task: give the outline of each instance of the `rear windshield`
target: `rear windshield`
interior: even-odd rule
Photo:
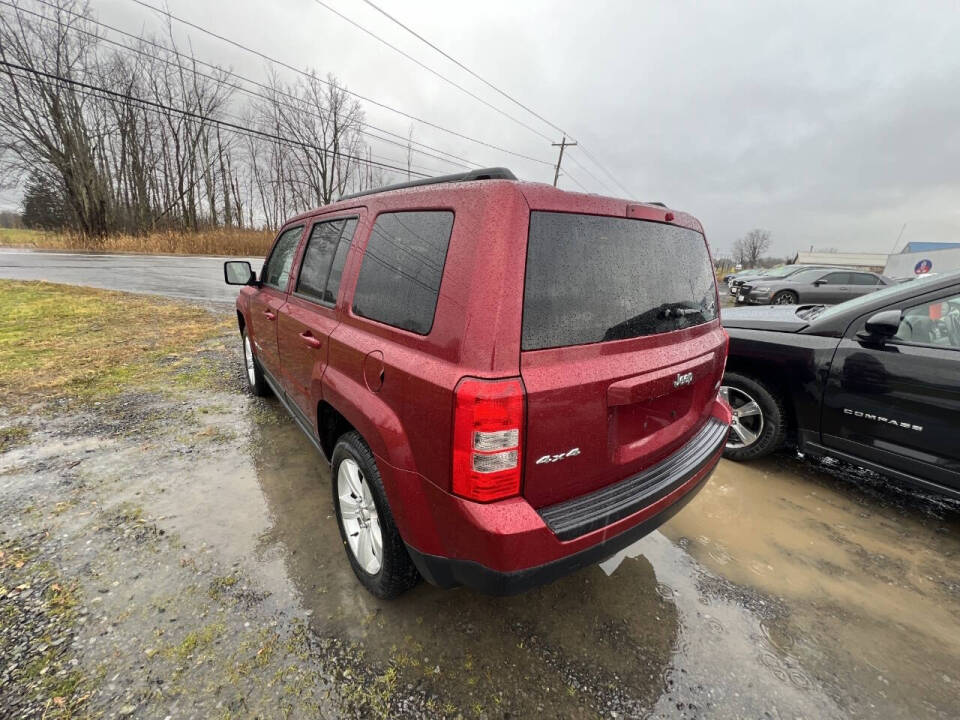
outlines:
[[[717,317],[715,278],[703,236],[695,231],[670,225],[632,219],[553,212],[532,212],[527,254],[523,318],[522,349],[529,350],[609,341],[667,332],[705,323]]]

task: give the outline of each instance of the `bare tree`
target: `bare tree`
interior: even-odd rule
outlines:
[[[0,14],[0,180],[13,186],[32,173],[48,188],[60,189],[64,197],[64,222],[91,237],[115,232],[139,232],[158,227],[188,229],[261,223],[274,228],[292,213],[334,201],[351,190],[382,185],[387,178],[372,158],[363,132],[364,108],[330,74],[324,80],[312,74],[289,84],[273,74],[256,102],[236,98],[230,73],[199,62],[190,51],[179,50],[169,21],[163,37],[142,37],[136,45],[119,49],[102,42],[85,0],[52,0],[29,10],[12,0],[11,9]]]
[[[102,156],[97,143],[108,133],[103,115],[89,110],[96,103],[80,92],[75,85],[57,79],[97,78],[98,74],[94,43],[87,35],[70,32],[85,21],[81,18],[89,11],[86,6],[71,1],[53,9],[42,8],[46,22],[21,13],[0,15],[0,59],[5,63],[0,74],[0,95],[5,99],[0,105],[0,150],[8,161],[23,172],[40,167],[49,168],[61,177],[66,200],[80,229],[91,237],[107,234],[111,206],[108,178],[104,177],[100,163]]]
[[[747,266],[753,267],[757,265],[761,257],[766,253],[770,246],[771,242],[771,235],[769,231],[762,229],[753,229],[742,238],[738,239],[734,244],[733,251],[734,256],[737,262]]]

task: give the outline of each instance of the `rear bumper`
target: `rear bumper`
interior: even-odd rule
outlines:
[[[726,433],[721,431],[729,422],[729,409],[717,401],[710,423],[715,427],[693,456],[688,445],[644,474],[649,482],[637,483],[639,475],[604,489],[597,503],[616,501],[617,489],[624,503],[611,509],[602,524],[573,507],[533,508],[521,497],[488,504],[473,503],[443,491],[412,472],[400,477],[381,467],[394,515],[412,560],[426,580],[441,587],[466,586],[488,594],[505,595],[514,594],[557,579],[586,566],[602,561],[657,528],[682,508],[704,485],[722,455]],[[592,495],[570,502],[574,506],[586,500],[586,506],[594,506]]]
[[[509,572],[501,572],[474,561],[424,554],[407,545],[408,552],[423,577],[432,584],[445,588],[463,586],[491,595],[512,595],[552,582],[583,568],[601,562],[650,533],[672,517],[690,501],[705,484],[719,460],[719,453],[705,471],[687,486],[683,486],[683,493],[663,510],[642,520],[619,534],[601,541],[585,549],[544,564]]]

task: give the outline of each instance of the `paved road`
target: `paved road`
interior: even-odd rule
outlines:
[[[224,284],[222,265],[226,258],[194,256],[161,256],[50,252],[10,249],[0,249],[0,278],[24,280],[38,280],[141,293],[156,294],[185,299],[232,303],[238,292],[237,288]],[[263,259],[247,258],[258,273]]]

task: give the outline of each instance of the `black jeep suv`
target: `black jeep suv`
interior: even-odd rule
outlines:
[[[821,305],[773,306],[724,310],[722,321],[730,336],[729,356],[722,388],[734,412],[725,455],[733,460],[748,460],[768,454],[794,436],[799,451],[814,456],[830,456],[859,465],[904,482],[960,499],[960,272],[890,287],[829,308]]]

